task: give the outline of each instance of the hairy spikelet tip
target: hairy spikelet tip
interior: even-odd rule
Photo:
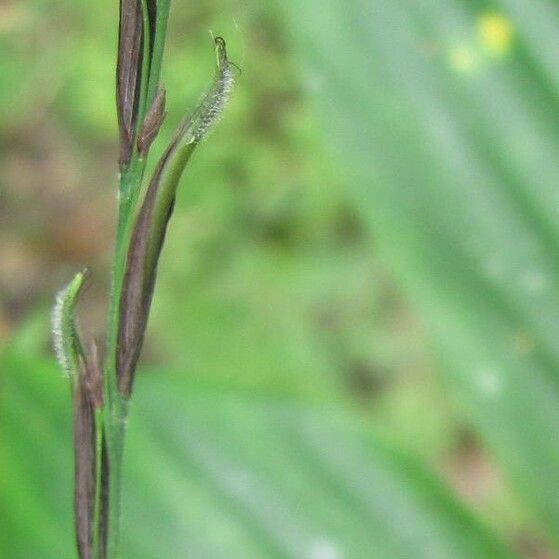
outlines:
[[[54,306],[51,315],[51,321],[53,338],[53,342],[55,354],[65,376],[71,378],[76,374],[77,368],[77,348],[79,344],[75,327],[73,315],[74,308],[85,278],[85,271],[78,273],[71,282],[57,293]]]
[[[235,80],[234,75],[229,64],[226,64],[221,71],[214,88],[209,93],[209,97],[206,101],[206,110],[203,115],[194,134],[196,141],[201,141],[206,138],[214,126],[218,123],[229,100],[233,89]]]
[[[215,52],[217,64],[217,75],[211,88],[205,93],[200,102],[194,116],[193,120],[192,137],[195,142],[199,142],[206,138],[210,131],[217,123],[221,117],[231,95],[235,82],[235,78],[232,68],[233,64],[228,60],[226,46],[224,39],[217,36],[214,40]]]
[[[70,285],[67,285],[56,294],[55,303],[52,309],[51,316],[51,321],[53,341],[54,351],[65,377],[70,378],[72,374],[72,367],[65,350],[64,343],[63,325],[64,319],[64,312],[65,304],[70,287]]]

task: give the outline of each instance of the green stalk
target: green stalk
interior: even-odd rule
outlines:
[[[158,1],[154,28],[150,30],[150,19],[147,8],[149,0],[141,0],[143,24],[143,53],[138,106],[129,163],[122,169],[119,184],[119,204],[107,333],[107,350],[104,371],[104,399],[103,417],[97,422],[98,434],[96,458],[98,474],[95,487],[94,528],[94,558],[102,559],[100,535],[105,522],[107,527],[107,548],[106,559],[118,559],[122,484],[123,456],[130,390],[122,388],[123,370],[117,370],[123,348],[119,348],[119,334],[129,326],[122,323],[132,316],[138,331],[142,337],[148,315],[135,315],[134,310],[142,297],[149,308],[157,263],[179,179],[194,149],[218,118],[231,90],[233,79],[227,58],[223,38],[215,39],[217,74],[215,81],[189,119],[180,126],[174,139],[161,159],[149,187],[143,191],[142,186],[146,164],[145,148],[140,155],[137,141],[146,116],[157,95],[170,0]],[[145,275],[141,292],[129,291],[131,284],[127,275],[127,257],[131,257],[131,269],[140,262],[146,268],[141,272]],[[108,518],[102,518],[103,488],[107,483],[103,478],[103,443],[106,443],[108,460]],[[133,359],[124,368],[132,379],[137,355]],[[143,250],[139,248],[137,234],[143,235],[147,244]],[[121,302],[126,305],[127,312],[121,316]],[[153,39],[151,48],[150,35]]]
[[[112,272],[112,282],[109,303],[109,315],[107,337],[107,354],[104,378],[105,408],[104,435],[106,439],[109,464],[108,530],[107,559],[117,559],[119,546],[122,486],[122,470],[125,434],[128,411],[128,400],[121,395],[118,389],[116,364],[119,322],[120,318],[120,302],[129,243],[147,160],[139,158],[134,141],[134,149],[129,166],[121,172],[119,184],[119,203],[115,250]],[[154,45],[151,61],[149,56],[150,34],[146,0],[142,0],[144,28],[144,44],[140,99],[135,138],[142,125],[147,108],[153,101],[158,85],[169,10],[169,0],[163,0],[158,5],[158,16],[155,30]],[[99,484],[99,492],[96,496],[96,510],[100,510],[101,493]]]
[[[95,416],[96,440],[95,465],[95,496],[94,509],[93,532],[93,557],[96,558],[100,556],[100,542],[102,526],[101,510],[102,508],[102,463],[103,441],[103,409],[95,409]]]
[[[120,393],[118,388],[116,364],[117,360],[117,346],[120,311],[120,301],[130,237],[135,215],[135,209],[145,169],[145,161],[139,160],[135,152],[127,170],[121,174],[119,187],[120,197],[118,215],[116,244],[112,275],[112,284],[109,305],[109,323],[107,337],[107,358],[104,375],[106,400],[105,413],[105,432],[110,469],[109,480],[109,501],[108,526],[107,559],[116,559],[118,554],[122,485],[122,466],[126,425],[128,410],[128,401]]]
[[[119,314],[119,306],[126,256],[128,222],[130,213],[128,199],[122,192],[131,186],[129,182],[131,177],[128,173],[123,173],[120,186],[121,198],[119,206],[119,212],[110,303],[107,349],[107,359],[104,377],[105,381],[106,413],[105,429],[110,470],[109,479],[109,498],[107,558],[117,558],[120,524],[121,478],[122,460],[126,414],[122,399],[118,391],[117,384],[116,360]],[[135,166],[135,161],[131,163],[131,171]]]

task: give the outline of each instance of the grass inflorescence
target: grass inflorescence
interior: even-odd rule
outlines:
[[[216,74],[212,83],[190,115],[181,122],[169,145],[163,152],[147,185],[143,188],[145,167],[150,148],[165,117],[165,91],[159,82],[170,0],[121,0],[116,85],[117,112],[119,127],[119,208],[104,360],[100,358],[99,344],[91,340],[84,343],[78,331],[74,312],[86,276],[81,272],[58,294],[52,316],[55,351],[63,371],[71,382],[74,410],[75,488],[74,497],[76,542],[80,559],[113,559],[118,556],[122,460],[128,404],[132,394],[136,368],[142,347],[155,285],[158,262],[180,179],[195,148],[206,136],[219,119],[233,89],[234,74],[227,56],[225,41],[220,37],[215,38]]]

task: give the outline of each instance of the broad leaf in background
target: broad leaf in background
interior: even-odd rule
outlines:
[[[511,556],[435,482],[405,458],[398,455],[367,428],[336,406],[308,406],[293,400],[251,397],[244,393],[203,389],[183,375],[142,374],[130,419],[124,510],[124,557],[144,558],[243,559],[283,558],[304,559],[410,559],[503,559]],[[2,359],[2,398],[0,404],[0,497],[3,503],[0,555],[16,559],[39,557],[63,559],[74,557],[71,512],[71,437],[69,395],[54,365],[16,349],[6,351]]]
[[[532,506],[549,537],[559,544],[559,437],[559,289],[559,122],[558,85],[559,5],[549,0],[504,0],[497,5],[485,2],[386,0],[311,0],[289,3],[295,37],[308,61],[307,82],[326,118],[326,132],[338,153],[356,204],[428,327],[443,362],[447,383],[514,486]]]

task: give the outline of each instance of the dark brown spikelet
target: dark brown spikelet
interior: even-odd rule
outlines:
[[[166,99],[166,93],[163,88],[159,88],[155,97],[150,107],[145,116],[143,124],[138,137],[138,152],[142,158],[146,156],[153,141],[157,135],[166,115],[165,109]]]
[[[85,369],[85,383],[89,396],[94,408],[99,409],[103,406],[103,374],[101,365],[102,361],[99,354],[99,345],[93,338],[89,344],[89,351],[86,362]]]
[[[153,226],[152,215],[162,174],[180,139],[178,133],[159,161],[149,186],[134,227],[128,253],[120,305],[120,322],[118,342],[117,364],[118,386],[120,391],[124,396],[129,397],[131,393],[136,365],[142,348],[155,283],[157,268],[157,256],[154,265],[150,270],[146,271],[146,260],[148,255],[151,230]],[[166,230],[166,223],[172,214],[174,203],[169,208],[161,236],[155,251],[158,257],[163,244]]]
[[[120,0],[120,17],[117,68],[117,110],[120,139],[120,153],[119,162],[122,167],[126,167],[130,160],[133,149],[134,135],[136,124],[141,82],[142,44],[143,25],[141,0]]]
[[[95,410],[103,407],[103,381],[97,343],[92,339],[87,358],[80,363],[80,373],[74,388],[74,436],[75,468],[75,517],[77,544],[80,559],[93,558],[92,554],[95,506],[95,491],[97,454],[96,450],[97,440],[95,417]],[[107,516],[108,512],[108,459],[105,444],[103,439],[101,470],[102,479],[100,511],[99,558],[105,558]]]
[[[94,408],[85,381],[85,374],[81,374],[75,387],[74,394],[74,426],[75,492],[74,497],[76,534],[79,559],[92,559],[95,490],[96,438]]]
[[[135,221],[129,245],[120,302],[117,361],[116,366],[119,391],[125,398],[130,396],[134,379],[135,370],[143,342],[156,278],[158,261],[164,241],[169,220],[173,210],[176,190],[182,173],[195,147],[206,135],[219,118],[232,90],[234,79],[227,56],[225,42],[220,36],[214,40],[217,65],[217,76],[191,115],[180,124],[173,139],[158,162]]]

